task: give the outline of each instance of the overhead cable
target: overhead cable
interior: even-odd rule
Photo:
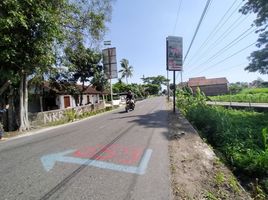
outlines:
[[[230,14],[220,27],[216,30],[214,34],[210,39],[211,42],[213,37],[214,39],[214,37],[224,26],[231,18],[237,11],[237,10],[241,5],[244,2],[240,2],[238,6],[237,5],[231,14]],[[199,51],[199,53],[202,52],[203,49],[203,53],[203,54],[200,55],[204,55],[207,51],[211,49],[211,47],[214,47],[215,43],[214,41],[214,43],[210,45],[204,53],[204,49],[205,49],[207,48],[203,48],[202,50]],[[230,26],[234,26],[232,25],[234,24],[239,20],[242,18],[240,17],[236,19],[235,22]],[[196,61],[198,59],[194,59],[196,63]],[[230,34],[233,30],[228,33]],[[219,38],[215,39],[218,41]],[[200,57],[195,57],[197,58],[201,57],[199,56]],[[230,28],[231,27],[227,28],[230,29]],[[225,30],[224,34],[226,32]],[[222,36],[221,34],[220,38]]]
[[[201,66],[212,61],[223,53],[227,51],[232,47],[248,36],[257,30],[255,29],[253,30],[248,33],[247,32],[251,29],[253,28],[251,27],[245,31],[224,47],[210,57],[205,61],[199,65],[197,66]]]
[[[213,73],[219,73],[220,72],[232,70],[239,67],[244,66],[249,63],[245,62],[243,63],[237,64],[233,66],[227,68],[223,68]]]
[[[212,39],[216,34],[216,32],[215,34],[216,30],[220,30],[217,28],[219,27],[226,16],[230,11],[235,4],[236,2],[235,0],[225,13],[214,28],[213,29],[207,37],[205,41],[203,42],[199,48],[195,53],[193,56],[194,57],[198,54],[199,54],[201,49],[207,45],[208,41]]]
[[[173,31],[173,36],[175,33],[177,24],[179,17],[181,7],[182,1],[183,0],[179,0],[179,4],[176,17],[175,25]]]
[[[187,51],[185,56],[184,58],[184,62],[186,61],[188,54],[191,49],[193,43],[197,34],[201,24],[207,12],[209,6],[212,0],[207,0],[207,2],[202,14],[196,29],[193,37]]]
[[[214,50],[220,43],[224,41],[223,39],[229,35],[241,25],[243,21],[247,18],[247,16],[243,18],[240,17],[236,19],[232,25],[228,27],[226,31],[209,46],[200,56],[196,57],[195,61],[191,63],[192,67],[190,68],[188,69],[190,69],[195,66],[193,65],[198,62],[196,61],[200,61],[200,59],[199,58],[210,53],[207,52],[213,52],[213,48]],[[252,28],[252,26],[244,32],[239,36],[238,37],[238,38],[245,34],[248,30]],[[231,30],[229,31],[230,28],[234,26],[234,25],[238,23],[236,22],[241,22]],[[242,21],[239,21],[239,19],[242,19]],[[203,60],[205,60],[204,58],[206,57],[203,57]],[[231,43],[234,42],[233,40]],[[207,59],[208,60],[211,58]],[[237,40],[236,38],[235,40]]]
[[[197,73],[199,74],[205,71],[206,71],[211,68],[217,65],[222,63],[227,60],[236,55],[247,49],[257,43],[258,42],[255,42],[247,46],[232,54],[218,62],[206,68],[199,72]]]

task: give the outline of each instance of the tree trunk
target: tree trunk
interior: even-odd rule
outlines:
[[[82,83],[82,90],[80,94],[80,101],[79,105],[82,106],[83,104],[83,93],[85,89],[84,86],[84,80]]]
[[[42,83],[42,86],[39,87],[40,94],[39,98],[40,104],[40,111],[43,112],[43,102],[44,88]]]
[[[30,129],[30,126],[28,118],[28,86],[27,75],[24,73],[22,73],[20,84],[20,90],[19,88],[20,96],[20,125],[19,130],[20,132],[25,131]]]
[[[40,111],[43,112],[43,96],[41,94],[39,98],[40,104]]]
[[[8,113],[8,131],[13,131],[17,129],[16,124],[15,114],[14,99],[14,88],[12,87],[10,87],[10,91],[8,99],[8,106],[9,104]]]

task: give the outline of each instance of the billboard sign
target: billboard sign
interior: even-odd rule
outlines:
[[[118,78],[117,68],[116,53],[116,49],[115,47],[113,48],[109,48],[105,49],[102,51],[103,57],[104,72],[105,72],[107,78],[109,79]]]
[[[172,71],[182,71],[183,59],[182,60],[183,42],[182,37],[172,36],[168,36],[166,39],[166,53],[167,59],[166,63],[167,67],[167,70]]]

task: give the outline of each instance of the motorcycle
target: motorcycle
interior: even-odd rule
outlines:
[[[128,111],[133,110],[135,109],[135,104],[134,100],[126,100],[126,104],[125,108],[126,112],[130,112]]]

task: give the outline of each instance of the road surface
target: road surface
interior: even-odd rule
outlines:
[[[123,108],[84,120],[59,127],[30,136],[0,142],[0,199],[3,200],[60,199],[64,200],[85,199],[103,200],[136,199],[156,200],[161,199],[165,200],[172,199],[172,194],[170,184],[170,177],[168,151],[167,126],[167,117],[166,106],[164,97],[159,97],[142,101],[137,103],[135,111],[125,113]]]

